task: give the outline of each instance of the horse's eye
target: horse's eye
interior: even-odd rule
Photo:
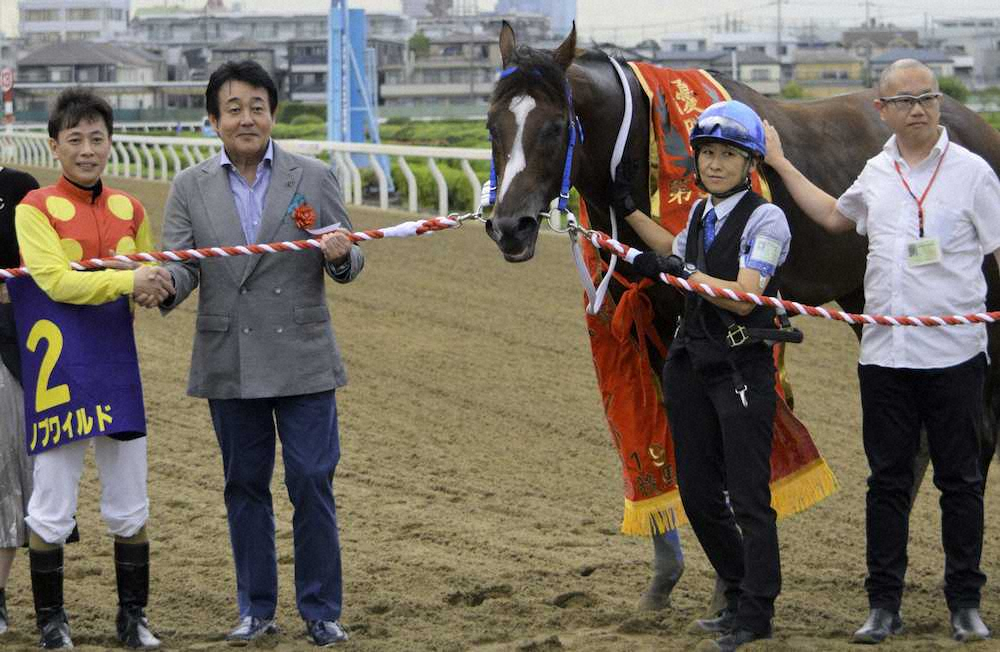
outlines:
[[[554,139],[561,135],[563,125],[561,121],[548,121],[542,128],[539,133],[539,137],[543,139]]]

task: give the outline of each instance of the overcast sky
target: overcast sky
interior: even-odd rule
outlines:
[[[605,0],[577,0],[578,11],[577,26],[583,40],[612,40],[626,44],[672,32],[707,32],[724,26],[726,17],[742,21],[746,29],[775,31],[778,11],[776,0],[626,0],[616,3]],[[856,0],[784,0],[781,9],[783,23],[792,27],[814,24],[818,29],[837,20],[841,25],[862,22],[866,15],[884,21],[922,29],[927,19],[964,16],[1000,16],[1000,0]],[[399,13],[401,6],[400,0],[348,0],[349,6],[375,12]],[[329,6],[329,0],[281,0],[281,11],[325,12]],[[16,0],[0,0],[0,22],[5,30],[10,30],[16,20]],[[272,0],[224,0],[228,7],[239,1],[247,11],[274,12],[276,5]],[[204,0],[133,0],[134,6],[156,6],[181,4],[192,8],[204,6]],[[492,10],[496,0],[478,0],[479,10]]]
[[[619,3],[606,0],[577,0],[578,14],[577,20],[578,30],[585,39],[612,40],[616,33],[620,41],[634,41],[668,32],[687,31],[704,32],[724,24],[725,14],[744,21],[749,29],[775,30],[778,8],[775,0],[625,0]],[[925,19],[964,16],[1000,16],[1000,0],[870,0],[865,7],[865,0],[784,0],[781,8],[783,23],[804,25],[812,21],[818,26],[836,21],[861,23],[866,17],[866,9],[871,18],[922,28]],[[349,0],[349,6],[380,12],[400,12],[400,0]],[[283,0],[282,8],[324,12],[329,6],[329,0]],[[274,6],[270,0],[242,0],[247,8],[263,12]],[[490,10],[496,5],[495,0],[478,0],[479,10]],[[138,0],[154,4],[158,0]]]

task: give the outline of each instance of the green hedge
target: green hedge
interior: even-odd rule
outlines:
[[[293,102],[289,101],[279,105],[275,122],[288,124],[289,123],[294,124],[294,119],[299,116],[304,115],[311,115],[319,118],[321,122],[326,123],[326,108],[325,104],[308,104],[300,102]]]

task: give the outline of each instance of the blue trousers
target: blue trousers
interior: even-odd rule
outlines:
[[[224,494],[237,580],[237,595],[240,617],[272,618],[275,614],[278,590],[274,516],[270,488],[275,458],[275,433],[281,438],[286,488],[294,508],[293,525],[296,597],[298,610],[305,620],[338,620],[342,605],[342,580],[340,550],[332,481],[340,453],[335,390],[313,394],[259,399],[210,400],[209,405],[216,435],[221,449],[225,478]]]

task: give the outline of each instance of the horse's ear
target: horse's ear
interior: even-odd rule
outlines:
[[[502,62],[505,69],[513,58],[516,45],[516,39],[514,31],[511,25],[505,19],[502,23],[499,39],[499,45]]]
[[[571,32],[559,46],[554,50],[554,59],[563,69],[567,69],[572,63],[576,53],[576,36],[575,21],[573,21]]]

